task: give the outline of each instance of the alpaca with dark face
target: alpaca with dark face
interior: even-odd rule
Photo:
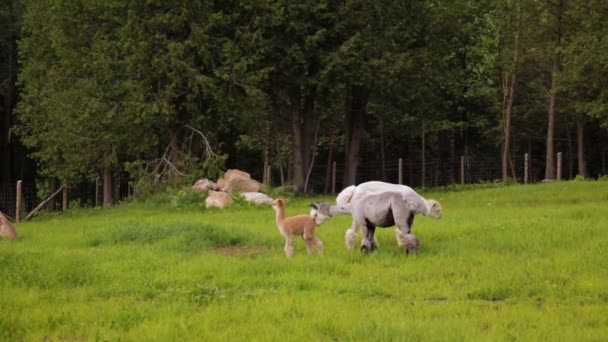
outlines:
[[[360,227],[363,233],[363,238],[360,249],[365,252],[371,252],[377,248],[377,242],[374,236],[376,227],[384,227],[397,226],[395,233],[398,245],[404,248],[406,253],[413,251],[417,252],[419,243],[415,236],[411,232],[411,226],[415,214],[422,214],[437,219],[441,217],[441,206],[435,200],[426,200],[414,192],[396,192],[392,191],[362,196],[355,201],[344,205],[331,205],[327,203],[313,203],[311,214],[317,222],[321,222],[335,215],[346,214],[351,214],[354,228]]]

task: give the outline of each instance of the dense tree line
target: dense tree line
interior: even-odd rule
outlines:
[[[2,182],[17,177],[16,158],[27,147],[38,166],[37,176],[70,184],[101,176],[104,180],[107,203],[111,201],[112,176],[127,170],[132,178],[154,182],[191,175],[215,177],[223,167],[262,168],[272,164],[284,182],[291,182],[299,192],[308,190],[312,168],[326,168],[333,159],[344,163],[342,186],[358,182],[357,169],[362,160],[374,159],[383,171],[386,159],[402,157],[421,161],[425,183],[425,158],[447,158],[456,166],[457,155],[493,154],[502,165],[500,177],[506,182],[512,176],[512,155],[527,152],[545,156],[545,179],[555,178],[554,152],[566,149],[579,165],[575,173],[587,176],[601,173],[600,165],[588,165],[585,155],[601,156],[608,140],[608,32],[608,3],[602,0],[414,1],[248,1],[181,1],[3,0],[7,5],[0,7],[0,71],[2,107]]]

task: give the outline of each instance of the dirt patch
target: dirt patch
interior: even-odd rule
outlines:
[[[428,302],[434,303],[447,302],[448,300],[448,298],[444,297],[431,297],[423,299]]]
[[[267,248],[263,247],[255,247],[233,246],[221,246],[223,247],[218,247],[214,249],[215,252],[226,255],[259,255],[263,254],[267,252]]]

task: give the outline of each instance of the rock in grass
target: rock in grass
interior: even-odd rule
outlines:
[[[259,192],[243,192],[242,194],[247,202],[251,202],[259,205],[262,204],[272,204],[273,199],[267,195],[263,193]]]
[[[251,178],[250,174],[246,172],[236,169],[228,169],[225,173],[217,182],[217,186],[222,190],[229,193],[236,192],[258,192],[261,188],[261,184],[255,180]]]
[[[17,234],[16,230],[14,227],[4,215],[0,212],[0,236],[1,236],[9,240],[13,240],[16,238]]]
[[[199,179],[192,187],[192,189],[197,192],[205,192],[209,190],[217,190],[218,188],[217,184],[214,182],[207,179]]]

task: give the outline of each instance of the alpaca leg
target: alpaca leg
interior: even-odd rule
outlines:
[[[290,236],[286,238],[286,241],[284,249],[285,253],[288,258],[291,258],[293,255],[293,248],[294,250],[293,243],[293,236]]]
[[[406,254],[409,254],[409,252],[407,240],[406,236],[399,227],[395,227],[395,234],[398,246],[403,249]]]
[[[413,212],[410,212],[408,217],[407,220],[407,231],[404,231],[405,234],[410,234],[411,232],[412,227],[414,219],[415,216]]]
[[[347,248],[348,249],[353,251],[354,247],[357,237],[357,231],[358,225],[354,222],[353,222],[350,228],[346,231],[345,236],[345,241]]]
[[[395,234],[397,242],[400,247],[404,249],[406,255],[410,253],[410,252],[418,254],[419,248],[419,243],[415,235],[410,233],[404,233],[405,229],[395,228]]]
[[[399,227],[404,234],[408,234],[411,233],[411,228],[413,224],[415,213],[408,209],[398,205],[393,205],[395,206],[391,207],[396,209],[392,210],[395,225]]]
[[[319,255],[323,255],[323,242],[319,239],[315,237],[314,240],[314,244],[319,254]]]
[[[404,247],[406,244],[405,237],[401,230],[397,227],[396,226],[394,233],[395,231],[396,240],[398,244],[399,247]]]
[[[315,238],[315,226],[311,226],[313,227],[307,227],[304,229],[303,238],[305,241],[306,247],[309,255],[311,255],[314,253],[316,236]]]
[[[312,255],[314,251],[315,246],[314,245],[314,240],[312,239],[305,239],[305,245],[307,249],[308,255]]]
[[[375,250],[377,247],[377,243],[375,240],[374,234],[375,230],[375,226],[370,224],[369,225],[363,226],[361,228],[363,235],[363,237],[361,245],[361,251],[365,253],[371,252]]]

